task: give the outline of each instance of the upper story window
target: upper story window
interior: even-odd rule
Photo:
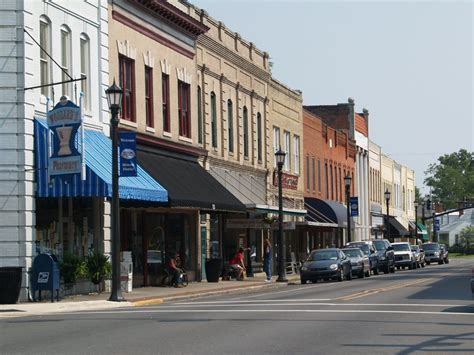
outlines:
[[[41,16],[40,23],[40,45],[42,49],[40,49],[40,84],[45,85],[50,84],[51,73],[50,72],[50,59],[46,53],[51,53],[51,34],[50,29],[51,29],[49,21],[45,18]],[[50,87],[41,86],[41,94],[46,96],[50,96]]]
[[[228,127],[228,149],[230,153],[234,153],[234,130],[233,109],[233,104],[230,98],[227,102],[227,107]]]
[[[315,164],[315,160],[313,156],[312,161],[312,188],[313,192],[315,192],[316,186],[316,177]]]
[[[294,135],[294,172],[295,174],[299,174],[300,172],[300,140],[299,136]]]
[[[290,154],[291,154],[290,149],[290,132],[285,131],[284,134],[284,152],[286,153],[285,158],[284,164],[284,168],[286,171],[290,171],[291,167],[291,163]]]
[[[81,90],[83,94],[83,105],[86,110],[90,110],[90,86],[91,88],[90,81],[90,42],[88,38],[85,34],[81,34],[80,41],[80,68],[81,82]]]
[[[190,110],[190,85],[184,82],[179,80],[178,83],[178,95],[179,129],[179,135],[184,137],[191,138],[191,133]]]
[[[123,92],[122,97],[122,101],[121,118],[127,120],[134,122],[136,121],[135,114],[135,65],[134,60],[124,56],[120,55],[119,58],[119,69],[120,85]]]
[[[162,72],[162,103],[163,125],[163,131],[165,132],[169,132],[171,131],[170,122],[170,106],[169,108],[170,100],[169,77],[170,76]]]
[[[318,191],[321,192],[321,167],[320,160],[318,160]]]
[[[211,141],[212,147],[217,148],[217,109],[216,96],[214,92],[211,92],[210,100],[211,102]]]
[[[280,148],[280,129],[277,127],[273,127],[273,153],[274,167],[277,167],[275,154]]]
[[[248,129],[249,131],[248,116],[248,111],[246,106],[244,106],[243,111],[243,143],[244,157],[248,157],[249,155],[249,134]]]
[[[262,118],[260,113],[257,113],[257,158],[260,163],[262,160]]]
[[[310,160],[309,156],[306,156],[306,188],[309,192],[310,188]]]
[[[203,115],[202,108],[203,110],[202,103],[202,91],[200,86],[198,86],[197,91],[197,96],[198,116],[198,143],[202,144],[203,142]]]
[[[154,121],[153,98],[153,70],[150,66],[145,66],[145,99],[146,119],[146,123],[147,127],[154,128]]]
[[[61,58],[62,78],[62,82],[70,80],[71,72],[71,37],[70,30],[66,26],[62,26],[60,31],[61,33]],[[62,83],[62,94],[71,97],[72,91],[72,83],[71,82],[67,83]]]

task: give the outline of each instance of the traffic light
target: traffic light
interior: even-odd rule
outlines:
[[[430,199],[429,198],[426,202],[426,208],[429,210],[433,209],[432,208],[432,204]]]

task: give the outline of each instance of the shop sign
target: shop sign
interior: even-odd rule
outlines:
[[[282,224],[283,230],[296,230],[296,224],[294,221],[290,221],[288,222],[283,222]],[[280,224],[276,223],[272,225],[272,229],[274,230],[278,230],[279,229],[279,225]]]
[[[119,132],[119,141],[120,163],[120,177],[137,177],[137,169],[136,146],[136,132]]]
[[[260,219],[229,219],[226,223],[226,228],[229,229],[269,229],[270,225],[262,220]]]
[[[51,110],[47,114],[47,120],[49,128],[53,134],[51,145],[52,154],[49,159],[48,171],[50,176],[81,173],[82,169],[82,156],[77,147],[77,139],[76,141],[77,132],[82,123],[81,108],[76,105],[65,96],[62,96],[59,103]]]
[[[282,188],[296,190],[298,186],[298,176],[282,172]],[[273,176],[273,184],[274,186],[278,186],[278,172],[279,171],[275,170]]]

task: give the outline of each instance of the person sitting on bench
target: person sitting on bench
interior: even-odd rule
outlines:
[[[178,267],[177,261],[179,257],[178,253],[172,253],[169,259],[167,264],[167,268],[172,277],[172,284],[176,287],[183,287],[182,284],[182,275],[183,271]]]
[[[243,280],[243,273],[246,269],[244,263],[244,249],[240,247],[234,256],[229,262],[229,267],[231,271],[235,273],[237,281],[238,280]]]

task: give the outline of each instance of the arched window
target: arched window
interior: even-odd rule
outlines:
[[[202,91],[200,86],[198,86],[197,91],[197,95],[198,115],[198,143],[202,144],[203,142],[203,121],[202,102]]]
[[[244,106],[243,111],[243,142],[244,148],[243,146],[244,153],[244,157],[248,157],[249,155],[249,141],[248,122],[248,111],[246,106]]]
[[[229,152],[233,153],[234,151],[234,132],[233,111],[233,104],[230,98],[227,102],[227,106],[228,126],[228,148]]]
[[[61,36],[61,57],[62,79],[63,82],[69,80],[72,72],[71,63],[72,63],[71,58],[71,31],[67,26],[63,25],[60,30]],[[62,94],[71,97],[72,93],[72,83],[62,83]]]
[[[217,113],[216,100],[216,96],[214,92],[211,92],[210,98],[211,100],[211,139],[212,147],[216,148],[217,146]]]
[[[257,158],[260,163],[262,160],[262,118],[260,113],[257,113]]]
[[[50,64],[50,59],[46,53],[50,54],[51,50],[51,28],[49,19],[44,16],[40,16],[40,27],[39,31],[40,35],[40,45],[44,50],[40,49],[40,84],[45,85],[50,84],[51,79]],[[46,96],[50,96],[50,87],[43,86],[41,89],[41,94]]]
[[[91,89],[90,80],[90,42],[88,37],[86,34],[82,33],[80,37],[80,67],[81,79],[83,79],[81,82],[81,90],[84,94],[83,99],[83,106],[86,110],[90,110],[90,87]]]

